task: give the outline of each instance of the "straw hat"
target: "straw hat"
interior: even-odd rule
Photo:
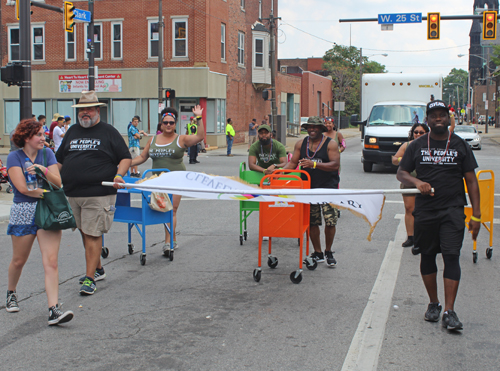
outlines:
[[[53,116],[53,121],[57,121],[58,119],[61,115],[59,113],[55,113]]]
[[[78,104],[74,105],[71,106],[74,107],[79,108],[86,107],[103,106],[107,105],[105,103],[101,103],[99,102],[96,94],[95,91],[83,91],[79,100]]]

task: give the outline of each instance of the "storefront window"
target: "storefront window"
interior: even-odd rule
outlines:
[[[136,106],[137,108],[136,100],[112,100],[112,122],[114,127],[122,134],[127,134],[128,126],[136,112]]]

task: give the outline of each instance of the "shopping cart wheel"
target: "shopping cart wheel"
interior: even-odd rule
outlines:
[[[6,190],[7,193],[9,194],[13,193],[13,189],[12,186],[9,185]]]
[[[246,230],[245,230],[243,235],[245,242],[247,240],[248,234]]]
[[[172,261],[173,261],[174,257],[174,250],[171,250],[169,256],[169,260]]]
[[[128,246],[128,252],[131,256],[134,252],[134,245],[133,243],[129,243]]]
[[[107,258],[109,254],[109,249],[106,247],[102,247],[101,254],[102,258]]]
[[[317,267],[317,261],[311,258],[312,257],[307,257],[304,261],[305,264],[308,270],[315,270]]]
[[[164,251],[163,254],[163,255],[168,258],[170,257],[170,253],[171,251],[172,250],[168,249]]]
[[[299,270],[292,272],[290,275],[290,279],[294,284],[298,284],[302,281],[302,277],[301,270]]]
[[[489,259],[491,259],[492,255],[492,248],[487,248],[486,251],[486,257]]]
[[[253,272],[253,277],[256,282],[259,282],[261,278],[261,272],[260,268],[256,268]]]
[[[241,245],[243,245],[243,236],[241,235],[239,236],[240,244]]]
[[[278,259],[277,258],[273,256],[269,256],[268,259],[267,263],[269,267],[273,269],[277,267],[278,263]]]
[[[477,251],[474,251],[473,254],[473,263],[477,263],[478,256]]]
[[[142,253],[140,255],[140,263],[141,265],[145,265],[146,261],[146,254]]]

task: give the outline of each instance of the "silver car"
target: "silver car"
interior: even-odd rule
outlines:
[[[472,126],[456,126],[454,132],[463,139],[474,149],[476,149],[481,150],[482,146],[481,145],[481,138],[479,134],[476,129]]]

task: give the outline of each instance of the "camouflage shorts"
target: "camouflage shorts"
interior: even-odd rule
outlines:
[[[319,226],[322,225],[321,210],[322,208],[323,212],[323,218],[324,216],[326,226],[336,226],[340,213],[339,209],[335,208],[329,204],[310,204],[310,225],[315,225]]]

